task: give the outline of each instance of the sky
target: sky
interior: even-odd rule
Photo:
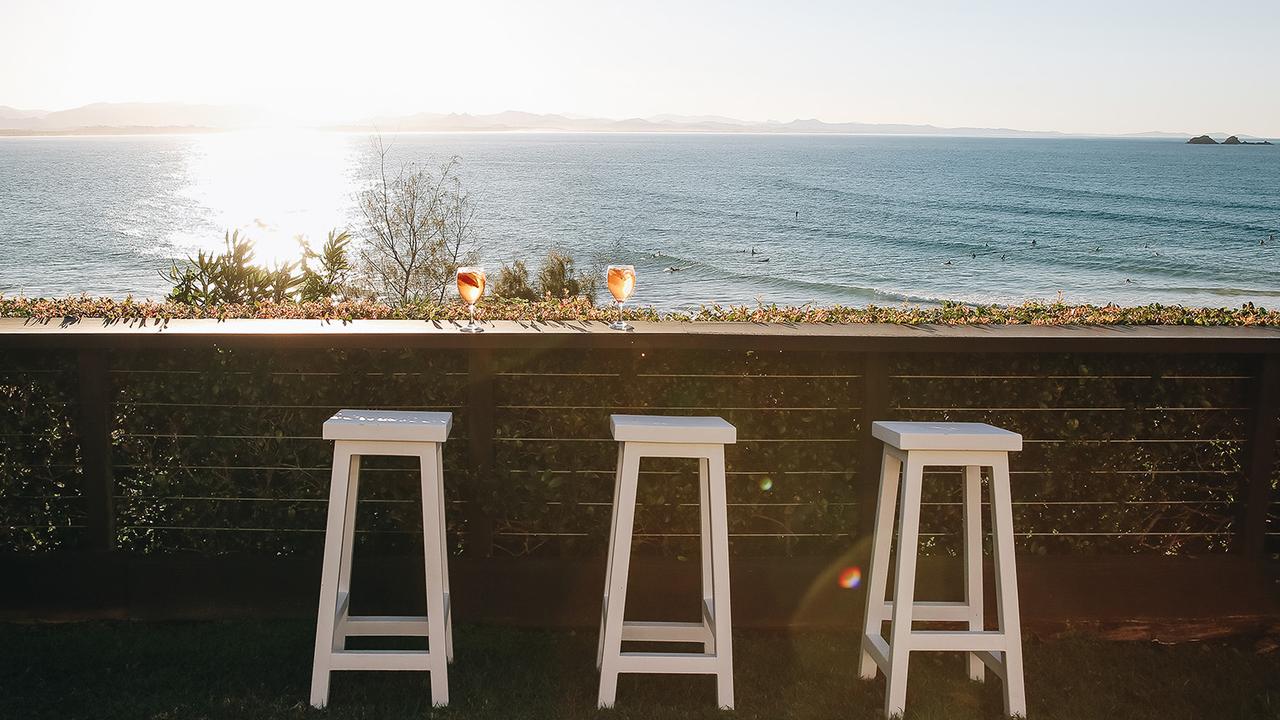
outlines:
[[[1227,5],[1113,0],[1106,2],[890,2],[775,0],[771,2],[558,0],[365,0],[290,2],[271,0],[0,0],[0,105],[53,111],[95,102],[182,102],[260,106],[282,122],[338,122],[378,115],[428,111],[490,113],[511,109],[619,118],[659,114],[720,115],[750,120],[816,118],[828,121],[888,122],[1109,134],[1146,131],[1223,132],[1280,137],[1280,58],[1275,34],[1280,25],[1280,1],[1248,0]]]

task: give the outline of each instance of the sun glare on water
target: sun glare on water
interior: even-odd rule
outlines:
[[[223,231],[236,230],[254,240],[256,260],[267,264],[296,260],[300,255],[297,236],[304,236],[317,246],[331,229],[346,227],[352,202],[351,176],[356,159],[350,139],[342,134],[298,129],[273,129],[211,134],[198,137],[191,148],[187,166],[188,183],[184,191],[204,212],[203,223],[220,229],[211,237],[180,238],[179,244],[193,248],[220,249]]]

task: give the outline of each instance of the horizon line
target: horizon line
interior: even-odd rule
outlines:
[[[472,128],[447,130],[411,129],[404,132],[496,132],[525,130],[551,132],[691,132],[737,134],[835,134],[868,135],[879,134],[906,135],[910,134],[963,136],[973,133],[991,134],[1087,137],[1126,137],[1159,135],[1182,137],[1233,135],[1252,138],[1270,138],[1256,133],[1220,131],[1198,132],[1154,129],[1131,131],[1085,131],[1050,129],[1027,129],[1005,126],[941,125],[930,122],[871,122],[860,120],[825,120],[815,116],[795,117],[790,120],[747,120],[717,113],[690,114],[667,112],[618,118],[570,112],[535,112],[513,109],[494,112],[420,110],[401,113],[374,113],[358,119],[318,123],[261,121],[232,119],[230,123],[199,124],[195,123],[169,124],[130,123],[110,124],[94,123],[53,128],[17,127],[0,128],[5,135],[67,134],[78,130],[140,128],[181,128],[199,131],[277,127],[295,127],[307,129],[343,130],[366,125],[377,126],[376,120],[405,120],[415,116],[460,117],[482,119],[511,114],[527,115],[536,118],[558,118],[577,123],[603,122],[616,123],[639,122],[676,125],[742,125],[743,129],[722,128],[701,130],[697,128],[637,130],[520,127]],[[48,116],[96,107],[140,106],[254,111],[271,115],[267,106],[245,103],[238,104],[174,101],[97,101],[57,110],[33,109],[3,106],[22,113],[37,113],[36,117],[9,117],[8,123],[38,122]],[[867,126],[867,131],[847,130],[785,130],[784,126],[807,122],[830,126],[850,125]],[[902,130],[877,133],[876,127],[896,127]],[[911,128],[918,128],[924,132],[912,133]]]

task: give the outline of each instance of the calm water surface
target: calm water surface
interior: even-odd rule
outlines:
[[[886,304],[940,301],[1015,302],[1035,298],[1086,302],[1280,305],[1280,240],[1259,244],[1280,229],[1280,147],[1189,146],[1175,141],[807,136],[542,134],[421,134],[388,136],[393,161],[436,165],[451,155],[461,156],[464,180],[479,200],[476,239],[490,269],[515,258],[536,259],[553,247],[568,250],[585,264],[630,263],[638,267],[637,301],[669,309],[711,302]],[[328,229],[355,223],[354,193],[370,178],[375,157],[368,136],[303,132],[136,137],[0,138],[0,293],[46,297],[78,293],[161,297],[167,289],[159,270],[197,249],[220,247],[224,230],[237,227],[258,241],[261,258],[296,258],[298,234],[321,240]]]

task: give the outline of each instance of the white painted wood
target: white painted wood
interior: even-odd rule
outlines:
[[[898,508],[898,541],[894,574],[894,606],[891,618],[890,668],[886,675],[887,682],[885,712],[886,717],[902,714],[905,709],[909,656],[911,648],[912,618],[923,473],[923,466],[909,454],[903,470]]]
[[[340,599],[337,614],[337,625],[332,648],[335,652],[345,649],[346,628],[345,619],[347,618],[352,561],[354,550],[355,517],[358,503],[360,456],[352,453],[348,473],[348,489],[345,501],[345,513],[341,543],[341,559],[339,569],[337,591]]]
[[[872,660],[883,672],[888,673],[890,666],[890,651],[887,641],[879,634],[866,636],[865,652],[869,654]]]
[[[1003,653],[995,651],[979,651],[974,654],[985,664],[986,668],[992,671],[1003,682],[1006,676],[1003,657]]]
[[[710,489],[713,579],[713,625],[716,642],[716,653],[717,700],[720,708],[731,710],[734,706],[729,555],[728,547],[726,471],[723,446],[717,446],[708,461]]]
[[[335,440],[313,668],[311,704],[319,709],[327,704],[331,671],[341,670],[429,671],[433,705],[445,705],[448,701],[447,666],[453,655],[443,474],[441,446],[451,426],[450,413],[412,413],[344,410],[325,423],[325,437]],[[352,562],[359,490],[359,473],[362,455],[417,456],[421,474],[424,556],[427,590],[427,616],[349,616]],[[427,651],[387,650],[345,650],[347,636],[426,636],[430,645]]]
[[[663,416],[614,414],[610,418],[611,433],[614,439],[623,442],[716,444],[732,444],[736,442],[736,427],[720,418],[711,416]]]
[[[452,414],[447,412],[400,411],[388,410],[364,410],[344,409],[334,415],[323,424],[323,436],[324,440],[425,442],[442,443],[446,441],[451,428]]]
[[[431,671],[434,664],[429,652],[404,650],[363,650],[359,651],[345,651],[333,654],[331,661],[333,670],[423,671]]]
[[[711,626],[709,619],[714,617],[713,603],[714,591],[714,574],[712,558],[713,552],[711,540],[712,534],[711,524],[710,479],[709,461],[705,458],[699,458],[700,534],[700,550],[702,606],[704,613],[704,622]],[[716,653],[714,632],[709,632],[710,639],[704,643],[703,651],[709,654]]]
[[[1008,451],[996,449],[1005,442],[1011,450],[1020,448],[1021,437],[996,428],[974,431],[972,423],[876,423],[876,436],[885,441],[879,497],[872,540],[872,552],[859,667],[860,677],[874,678],[877,668],[886,674],[885,716],[894,717],[905,710],[909,655],[916,651],[955,651],[967,653],[969,678],[982,682],[988,668],[1003,682],[1007,715],[1024,716],[1026,712],[1019,613],[1018,609]],[[923,469],[928,466],[964,466],[964,602],[914,602],[914,590]],[[992,547],[994,551],[998,629],[985,630],[983,614],[981,466],[991,468]],[[885,590],[890,551],[894,541],[893,513],[899,513],[893,601],[887,600]],[[944,621],[965,623],[966,630],[913,630],[912,621]],[[889,641],[880,633],[885,619],[891,620]],[[957,438],[974,439],[972,447],[963,446]]]
[[[345,501],[347,494],[352,453],[339,445],[335,450],[332,468],[330,494],[322,569],[322,577],[317,622],[310,703],[313,707],[322,708],[327,705],[333,654],[338,596],[337,589],[346,514]]]
[[[1006,650],[1007,638],[1002,631],[982,631],[974,632],[966,630],[947,631],[931,630],[915,630],[910,633],[909,647],[911,651],[1000,651]]]
[[[970,609],[966,602],[940,601],[915,601],[913,605],[912,616],[914,622],[967,622],[970,617]],[[894,601],[886,601],[884,605],[884,618],[892,617]]]
[[[444,603],[445,639],[446,661],[451,664],[453,660],[452,608],[450,600],[447,529],[445,513],[446,503],[444,489],[443,454],[441,446],[437,445],[435,449],[436,469],[435,483],[438,497],[438,529],[440,540],[442,561],[442,590]]]
[[[1007,637],[1004,657],[1004,695],[1006,715],[1026,717],[1026,708],[1018,594],[1015,563],[1011,489],[1007,456],[993,466],[991,486],[996,582],[997,614],[1000,629]]]
[[[604,649],[605,633],[605,619],[607,615],[609,592],[612,582],[618,515],[620,486],[622,481],[622,472],[624,453],[624,443],[618,442],[618,449],[611,517],[604,591],[602,601],[600,626],[598,639],[597,670],[601,668]]]
[[[625,643],[631,641],[648,642],[676,642],[707,643],[712,634],[708,626],[699,622],[623,621],[622,639]]]
[[[967,622],[970,631],[978,632],[984,630],[983,563],[981,488],[980,466],[969,465],[964,468],[964,490],[963,513],[964,535],[964,569],[965,605],[968,611]],[[985,670],[982,660],[972,652],[968,659],[969,679],[982,683],[985,679]]]
[[[893,542],[893,527],[900,473],[903,463],[899,454],[886,447],[882,455],[882,464],[876,514],[872,537],[871,559],[867,580],[868,584],[859,667],[859,676],[864,679],[874,679],[878,666],[869,647],[870,638],[881,636],[883,622],[891,616],[885,602],[890,552]]]
[[[343,592],[338,592],[336,616],[340,622],[348,619],[349,593]]]
[[[614,415],[610,425],[619,445],[619,463],[615,478],[615,488],[597,664],[601,674],[598,702],[600,708],[612,707],[616,699],[618,673],[701,673],[717,675],[717,705],[730,710],[734,703],[726,485],[724,444],[736,440],[736,429],[719,418],[663,418]],[[673,457],[698,459],[701,523],[702,623],[623,621],[640,461],[641,457]],[[622,641],[702,643],[702,653],[650,653],[621,651]],[[692,442],[709,437],[719,438],[718,442]]]
[[[346,618],[341,621],[343,636],[348,637],[371,636],[429,636],[429,625],[425,616],[359,616],[352,618]]]
[[[444,574],[445,556],[442,541],[443,536],[438,527],[442,517],[441,496],[438,487],[440,479],[437,473],[437,461],[438,445],[433,443],[424,446],[420,461],[421,475],[424,551],[429,637],[428,669],[430,674],[431,700],[433,706],[444,706],[448,704],[448,684],[447,673],[448,657],[444,597]]]
[[[642,457],[697,458],[709,458],[716,448],[721,446],[714,444],[688,443],[670,443],[627,441],[626,445]]]
[[[627,443],[623,443],[621,478],[618,496],[615,501],[616,511],[615,528],[604,620],[603,651],[600,669],[601,676],[598,697],[598,707],[603,708],[613,707],[616,697],[617,676],[621,669],[621,638],[634,518],[640,457]]]
[[[955,422],[906,422],[878,421],[873,423],[872,436],[900,450],[956,450],[1008,452],[1021,450],[1023,437],[1019,434],[983,423]]]
[[[719,674],[720,663],[717,657],[704,654],[682,653],[656,653],[628,652],[621,654],[617,661],[618,670],[622,673],[680,674]]]

